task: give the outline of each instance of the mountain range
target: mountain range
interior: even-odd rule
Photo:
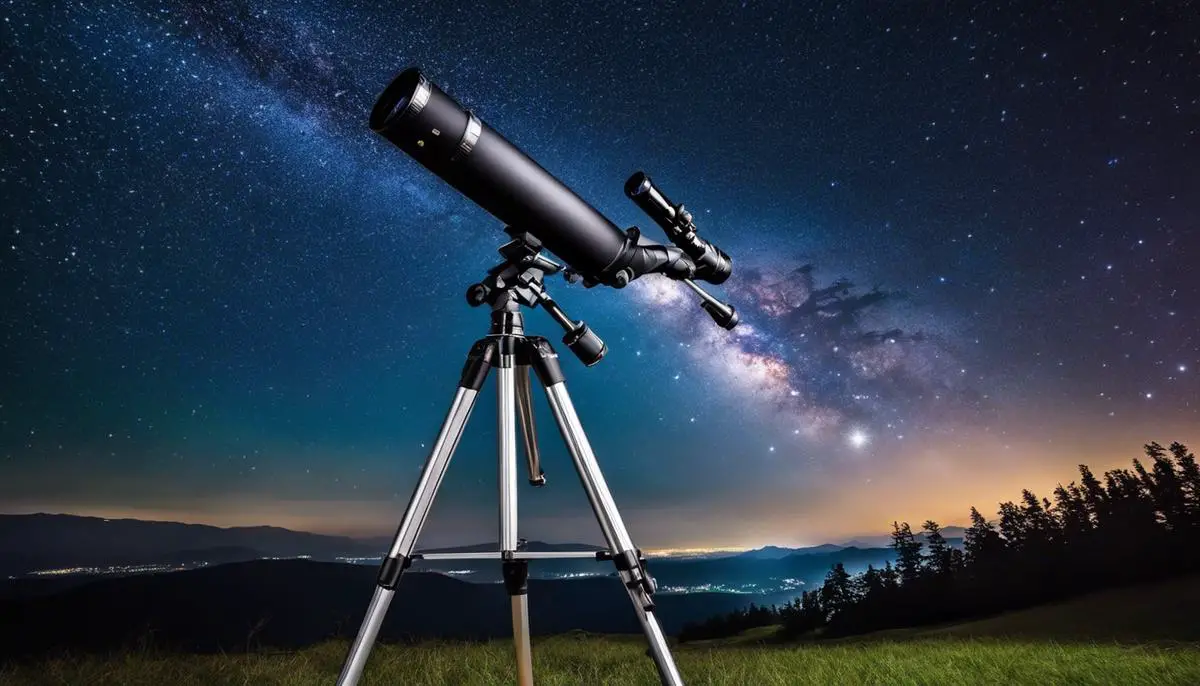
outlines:
[[[291,557],[309,555],[316,559],[334,560],[339,557],[379,556],[380,548],[348,537],[330,536],[266,526],[222,528],[204,525],[129,519],[110,519],[58,514],[33,514],[29,515],[0,515],[0,576],[19,575],[38,570],[68,567],[95,567],[123,564],[167,564],[186,560],[190,557],[216,556],[223,561],[264,557]]]
[[[165,556],[175,559],[200,551],[253,551],[264,557],[291,557],[306,555],[316,559],[334,559],[350,557],[376,557],[391,544],[391,537],[354,538],[297,531],[271,526],[237,527],[224,528],[207,525],[131,519],[112,519],[64,514],[29,514],[25,515],[0,515],[0,572],[23,573],[51,565],[109,564],[114,557],[120,564],[163,560]],[[686,556],[693,558],[735,557],[780,558],[790,555],[826,553],[845,548],[888,547],[890,535],[858,537],[839,544],[830,543],[798,548],[771,546],[745,551],[726,551]],[[432,550],[427,552],[495,550],[494,542]],[[943,535],[953,543],[958,543],[965,532],[962,527],[943,528]],[[600,549],[593,545],[565,543],[547,545],[558,549],[577,550]]]
[[[298,560],[259,560],[172,573],[106,578],[50,595],[0,600],[0,657],[21,656],[65,649],[76,651],[111,651],[149,641],[154,647],[193,651],[234,651],[260,647],[293,648],[340,636],[355,634],[374,586],[376,570],[368,566]],[[509,600],[502,585],[466,583],[441,574],[411,573],[404,575],[381,632],[381,641],[398,641],[429,638],[479,639],[511,636]],[[573,630],[607,633],[635,633],[640,630],[633,608],[617,578],[597,578],[566,581],[529,581],[531,631],[537,635],[562,633]],[[678,633],[684,623],[731,611],[763,599],[748,594],[700,593],[656,596],[659,617],[667,633]]]
[[[268,526],[222,528],[204,525],[53,514],[27,515],[0,515],[0,580],[0,598],[47,596],[90,582],[98,576],[122,576],[150,572],[173,571],[275,558],[307,558],[315,561],[352,562],[374,567],[391,538],[366,540],[309,533]],[[840,562],[852,573],[895,559],[889,547],[863,545],[874,542],[874,537],[845,543],[793,548],[773,545],[741,552],[728,551],[677,557],[650,557],[650,568],[664,594],[721,591],[755,595],[780,602],[798,594],[803,587],[820,583],[831,566]],[[612,564],[587,559],[537,560],[530,565],[531,578],[547,580],[613,576]],[[500,566],[491,560],[420,561],[414,563],[414,571],[436,572],[475,583],[500,583]],[[598,551],[603,548],[588,544],[529,541],[526,550]],[[428,549],[422,552],[478,552],[498,549],[494,542],[449,548]],[[961,528],[949,527],[945,530],[952,544],[961,544]]]
[[[53,514],[0,515],[0,578],[8,577],[7,583],[0,583],[0,597],[43,595],[88,581],[89,575],[114,575],[183,569],[273,558],[305,558],[320,561],[355,562],[373,566],[391,541],[383,538],[365,540],[303,532],[268,526],[222,528],[204,525]],[[678,557],[651,557],[653,573],[667,592],[718,590],[770,595],[797,591],[806,584],[819,583],[832,565],[841,561],[851,573],[895,559],[890,548],[872,543],[891,541],[883,536],[798,548],[771,546],[745,551],[727,551]],[[539,560],[530,565],[532,578],[559,579],[613,575],[610,564],[584,559]],[[490,560],[463,561],[417,561],[413,570],[438,572],[476,583],[501,582],[499,565]],[[603,549],[589,544],[528,542],[525,548],[530,551]],[[477,552],[497,549],[495,542],[448,548],[429,549],[422,552]],[[961,545],[962,528],[948,526],[944,531],[952,545]],[[40,578],[25,578],[37,571]]]
[[[97,575],[116,575],[185,569],[273,558],[305,558],[318,561],[353,562],[374,566],[391,539],[366,540],[301,532],[269,526],[224,528],[202,525],[52,514],[0,515],[0,579],[0,598],[51,594],[86,582]],[[798,594],[802,587],[821,582],[831,566],[841,561],[852,574],[871,564],[880,566],[895,558],[889,547],[862,545],[875,539],[859,539],[842,544],[826,544],[797,548],[769,546],[743,552],[719,552],[681,557],[651,557],[651,569],[665,593],[724,591],[779,597]],[[500,583],[500,566],[493,560],[416,561],[413,571],[432,571],[478,583]],[[532,579],[563,579],[614,575],[610,564],[586,559],[538,560],[530,565]],[[598,545],[530,541],[525,548],[531,551],[566,550],[602,550]],[[474,552],[498,549],[494,542],[459,547],[430,549],[423,552]],[[946,527],[951,544],[961,544],[961,528]]]
[[[19,576],[38,571],[72,568],[100,568],[118,565],[179,565],[195,562],[214,564],[270,558],[304,557],[323,561],[378,560],[391,542],[391,538],[360,539],[303,532],[268,526],[220,528],[215,526],[129,519],[111,519],[60,514],[31,514],[27,515],[0,515],[0,577]],[[599,546],[571,543],[558,544],[530,541],[527,550],[602,550]],[[498,549],[495,543],[448,548],[427,549],[423,552],[470,552]]]

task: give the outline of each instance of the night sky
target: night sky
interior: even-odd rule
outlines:
[[[400,69],[413,64],[618,224],[662,233],[622,195],[623,180],[639,168],[693,212],[701,232],[734,257],[734,276],[717,292],[737,305],[744,324],[728,333],[713,325],[682,286],[650,276],[621,291],[550,281],[555,298],[608,342],[609,356],[589,370],[563,351],[568,386],[636,542],[647,548],[809,544],[886,531],[894,518],[962,523],[971,504],[989,512],[1027,486],[1045,495],[1084,461],[1098,470],[1127,463],[1147,440],[1200,442],[1200,277],[1200,13],[1192,3],[736,3],[520,3],[520,9],[452,2],[377,3],[7,3],[0,11],[0,294],[0,508],[378,535],[392,533],[453,392],[466,350],[488,327],[487,311],[467,307],[462,293],[496,261],[502,225],[366,127],[375,96]],[[489,383],[448,475],[423,543],[495,540],[495,404]],[[540,393],[536,401],[549,488],[522,490],[522,536],[595,542],[599,535]],[[530,328],[556,341],[562,333],[544,312],[530,313]]]

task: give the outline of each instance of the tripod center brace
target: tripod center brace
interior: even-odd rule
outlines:
[[[467,290],[469,305],[491,304],[491,332],[472,346],[450,408],[406,508],[392,544],[381,566],[373,595],[337,682],[338,686],[354,686],[358,682],[404,570],[416,559],[498,559],[502,564],[506,588],[511,599],[518,686],[533,686],[527,593],[528,561],[532,559],[587,557],[613,561],[649,644],[649,651],[664,686],[682,686],[682,681],[653,608],[654,581],[647,573],[643,556],[633,543],[610,492],[566,389],[557,354],[546,338],[525,335],[521,307],[541,304],[566,331],[563,341],[587,366],[597,363],[606,352],[605,344],[582,322],[570,320],[546,292],[542,276],[559,272],[563,267],[539,254],[541,244],[532,235],[508,228],[514,239],[499,250],[505,261],[490,270],[486,279]],[[497,380],[498,424],[499,551],[476,553],[414,554],[416,541],[482,386],[493,369]],[[544,485],[532,413],[531,368],[545,389],[549,405],[607,545],[607,552],[529,552],[521,550],[517,529],[517,425],[523,434],[530,484]]]

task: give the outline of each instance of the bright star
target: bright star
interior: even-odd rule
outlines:
[[[863,448],[869,441],[869,437],[862,429],[855,429],[848,435],[847,439],[851,446],[855,448]]]

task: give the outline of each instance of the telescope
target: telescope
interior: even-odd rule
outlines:
[[[526,154],[431,82],[415,67],[402,71],[383,91],[371,113],[368,126],[513,230],[529,233],[569,265],[569,275],[581,277],[585,286],[606,285],[619,288],[646,274],[660,274],[684,282],[702,298],[702,306],[719,325],[731,330],[739,320],[736,311],[698,287],[696,279],[720,285],[732,272],[730,256],[698,235],[692,216],[682,205],[673,205],[642,171],[635,173],[625,184],[625,193],[665,231],[673,246],[666,246],[646,239],[635,226],[625,232]]]
[[[671,246],[645,239],[637,227],[622,230],[541,166],[424,77],[417,68],[403,70],[386,88],[370,113],[369,126],[506,225],[511,241],[499,248],[503,261],[489,269],[486,278],[466,289],[469,306],[491,305],[491,325],[488,334],[473,344],[463,367],[452,403],[420,475],[389,550],[383,557],[372,598],[337,680],[337,686],[357,686],[403,573],[414,561],[495,559],[501,563],[505,589],[510,597],[518,686],[533,686],[528,600],[528,563],[533,560],[583,557],[612,563],[649,643],[647,654],[654,662],[663,686],[684,686],[655,610],[656,583],[622,519],[566,387],[557,352],[546,339],[526,332],[522,308],[541,306],[564,330],[563,342],[588,367],[605,356],[606,345],[584,322],[571,319],[549,295],[543,277],[560,273],[589,287],[604,285],[620,288],[646,274],[659,274],[681,281],[700,296],[702,308],[721,326],[730,330],[739,322],[736,310],[701,289],[696,279],[719,285],[732,274],[730,257],[698,234],[691,212],[673,202],[642,172],[634,173],[625,184],[625,194],[667,233]],[[498,550],[441,553],[418,551],[416,541],[487,376],[496,378],[499,518]],[[526,551],[517,526],[517,433],[521,434],[530,486],[546,486],[533,412],[532,390],[535,379],[543,387],[550,409],[606,542],[605,551]],[[567,267],[541,254],[544,247],[567,263]]]

